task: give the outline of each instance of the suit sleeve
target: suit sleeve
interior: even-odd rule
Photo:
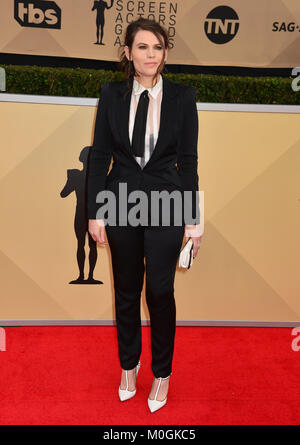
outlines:
[[[96,116],[93,145],[90,150],[87,178],[87,205],[88,219],[96,219],[96,214],[101,205],[96,203],[96,197],[99,192],[105,190],[107,173],[111,162],[113,141],[112,136],[107,117],[107,112],[109,101],[109,83],[104,83],[101,88]]]
[[[185,225],[193,225],[200,224],[199,191],[198,186],[199,180],[197,171],[198,165],[198,153],[197,149],[198,141],[198,116],[196,102],[196,91],[194,87],[189,86],[184,89],[182,100],[183,120],[181,124],[181,129],[180,134],[178,160],[177,159],[178,172],[181,179],[182,187],[184,191],[189,191],[183,199],[187,213],[185,216]]]

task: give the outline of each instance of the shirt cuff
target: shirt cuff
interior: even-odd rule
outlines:
[[[200,224],[198,225],[185,225],[185,237],[198,237],[202,236],[202,233],[200,228]]]

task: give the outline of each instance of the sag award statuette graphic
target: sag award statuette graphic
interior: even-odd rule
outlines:
[[[93,6],[92,11],[96,10],[97,11],[96,20],[96,29],[97,41],[93,43],[95,44],[104,45],[103,41],[105,18],[105,10],[108,9],[112,8],[113,4],[114,4],[114,0],[111,0],[111,4],[109,7],[106,1],[100,0],[95,0]],[[100,43],[99,41],[99,27],[101,27],[101,34]]]
[[[70,281],[69,284],[85,284],[89,285],[100,284],[104,282],[94,278],[94,270],[98,259],[97,244],[91,236],[88,230],[88,220],[86,212],[86,177],[88,161],[88,157],[90,152],[90,146],[86,146],[80,151],[79,160],[83,165],[83,169],[68,169],[66,182],[60,193],[60,198],[66,198],[72,194],[75,194],[76,206],[74,210],[74,222],[73,227],[77,242],[77,248],[75,252],[79,274],[77,278]],[[84,276],[84,270],[85,262],[88,263],[89,270],[87,280]],[[89,251],[88,255],[85,254],[86,234],[88,238],[88,247]]]

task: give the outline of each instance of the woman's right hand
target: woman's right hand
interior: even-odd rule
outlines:
[[[103,220],[101,219],[89,219],[88,226],[88,230],[90,234],[94,241],[98,242],[100,244],[104,245],[108,245],[108,244],[105,240],[105,225]]]

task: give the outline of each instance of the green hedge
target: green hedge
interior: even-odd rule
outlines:
[[[197,102],[223,103],[274,104],[300,104],[300,91],[294,92],[291,86],[293,78],[226,76],[218,75],[190,74],[182,73],[178,74],[166,73],[167,78],[175,82],[194,86],[197,91]],[[6,93],[60,96],[83,97],[99,97],[101,84],[104,82],[124,79],[124,75],[120,72],[101,69],[97,70],[76,68],[58,68],[31,66],[0,65],[6,70]]]

